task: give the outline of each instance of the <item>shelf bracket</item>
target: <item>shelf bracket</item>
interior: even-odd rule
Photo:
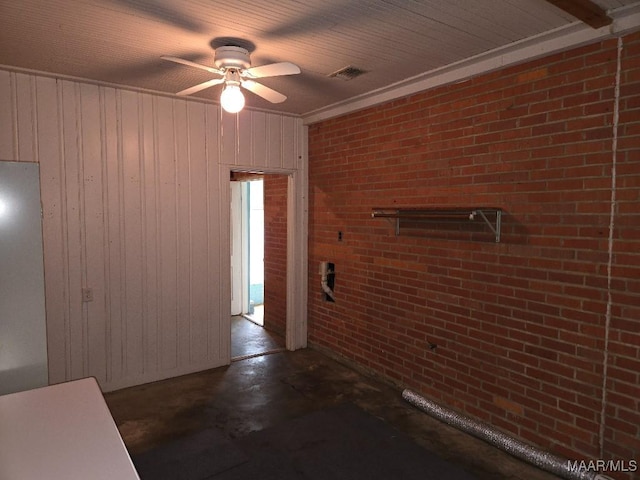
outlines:
[[[496,243],[500,243],[501,229],[501,217],[502,211],[498,209],[495,212],[496,218],[495,223],[495,227],[485,214],[483,210],[474,210],[471,215],[472,219],[477,214],[479,214],[486,224],[490,229],[495,236]]]

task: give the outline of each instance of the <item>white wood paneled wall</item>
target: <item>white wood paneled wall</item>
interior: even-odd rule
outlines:
[[[233,166],[297,173],[303,156],[302,120],[272,113],[246,111],[238,116],[222,114],[217,105],[24,73],[0,70],[0,159],[40,163],[42,200],[49,372],[50,384],[94,375],[106,391],[223,365],[230,361],[228,225],[229,220],[228,173]],[[93,290],[93,301],[83,303],[82,288]]]

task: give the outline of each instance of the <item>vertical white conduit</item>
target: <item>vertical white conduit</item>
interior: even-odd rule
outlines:
[[[615,81],[612,142],[611,190],[609,231],[608,244],[607,285],[607,301],[605,319],[605,330],[603,364],[601,409],[600,418],[599,441],[599,448],[600,458],[604,458],[604,451],[606,420],[607,392],[608,374],[609,342],[611,318],[612,298],[611,291],[612,273],[614,230],[615,224],[616,202],[616,177],[619,112],[621,72],[621,66],[623,43],[623,38],[619,36],[617,44],[617,65]]]

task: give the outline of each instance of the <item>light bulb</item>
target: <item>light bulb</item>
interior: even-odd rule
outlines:
[[[220,100],[221,104],[225,111],[232,113],[236,113],[242,110],[245,103],[245,99],[238,85],[228,85],[224,89],[221,94]]]

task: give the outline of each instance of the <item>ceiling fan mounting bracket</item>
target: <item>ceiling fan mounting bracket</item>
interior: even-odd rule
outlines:
[[[241,47],[233,46],[223,46],[216,49],[214,62],[216,66],[221,69],[240,69],[238,70],[248,69],[251,65],[249,53],[247,50]]]
[[[233,69],[229,69],[225,72],[225,76],[224,79],[225,85],[234,85],[238,86],[240,85],[242,80],[238,71],[239,70]]]

